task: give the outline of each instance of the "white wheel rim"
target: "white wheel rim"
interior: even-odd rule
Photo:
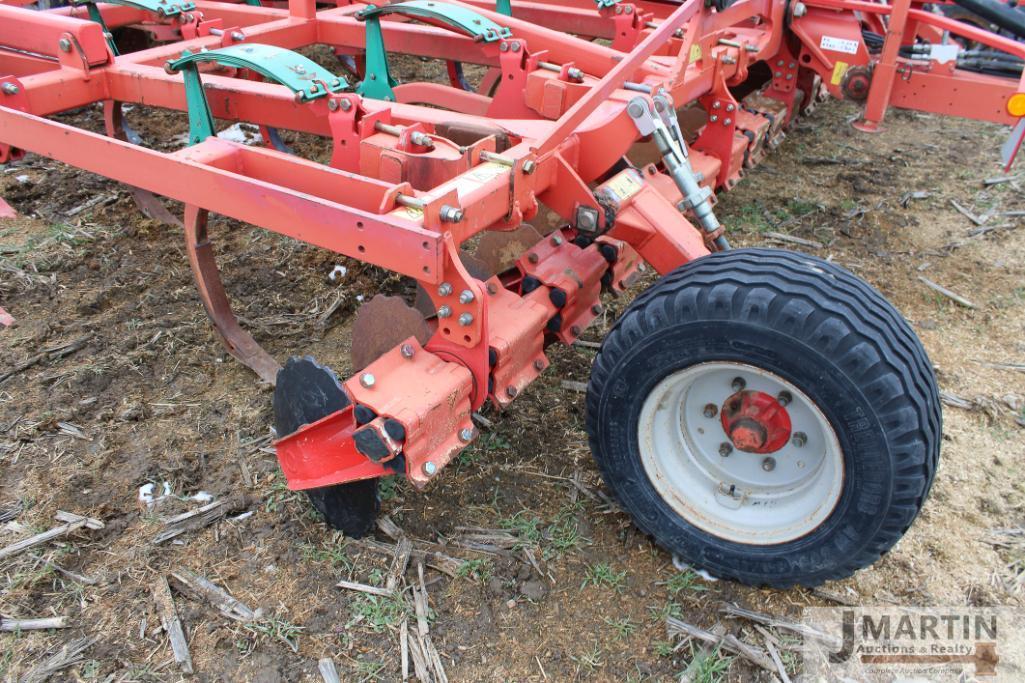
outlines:
[[[841,448],[834,430],[820,409],[803,391],[773,373],[747,364],[709,361],[670,374],[651,391],[642,407],[638,427],[639,449],[645,471],[661,498],[689,523],[724,540],[753,545],[769,545],[787,542],[804,536],[821,525],[834,509],[842,493],[844,472]],[[718,411],[737,389],[733,382],[739,378],[748,392],[763,392],[773,397],[787,391],[790,399],[785,407],[791,422],[791,436],[779,450],[763,454],[742,451],[735,448],[725,457],[719,454],[723,443],[734,446],[724,428]],[[717,407],[716,415],[709,417],[705,411],[709,403]]]

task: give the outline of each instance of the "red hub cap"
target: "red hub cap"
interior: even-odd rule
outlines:
[[[787,411],[777,398],[760,391],[741,390],[727,398],[721,409],[721,422],[724,430],[735,447],[742,451],[762,454],[775,452],[784,446],[790,438],[791,430],[791,421]]]

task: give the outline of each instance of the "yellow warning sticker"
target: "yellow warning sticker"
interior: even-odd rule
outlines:
[[[696,43],[691,45],[689,56],[689,63],[696,62],[702,58],[702,51],[700,45]]]
[[[419,208],[403,206],[389,213],[390,215],[412,221],[421,221],[423,217],[423,210]]]
[[[848,63],[841,61],[837,61],[835,64],[830,81],[832,85],[839,85],[849,67]]]
[[[642,183],[636,176],[632,170],[627,169],[621,172],[608,181],[603,187],[607,191],[611,193],[620,204],[624,202],[638,192],[642,188]]]
[[[481,186],[486,184],[503,173],[510,171],[510,167],[494,162],[486,162],[477,166],[455,179],[456,183],[456,188],[460,195],[465,194]]]

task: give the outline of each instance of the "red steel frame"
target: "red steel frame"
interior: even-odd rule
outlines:
[[[917,0],[894,0],[892,5],[846,0],[807,0],[799,16],[785,0],[741,0],[719,12],[702,3],[625,2],[599,10],[588,0],[514,2],[513,17],[497,14],[486,0],[452,1],[512,30],[503,43],[481,44],[447,28],[400,20],[381,22],[385,43],[407,54],[489,66],[485,87],[500,83],[493,97],[431,82],[396,86],[394,103],[343,93],[300,104],[288,88],[222,71],[203,73],[206,94],[213,116],[309,133],[331,140],[334,152],[330,165],[213,137],[168,154],[131,144],[115,135],[119,102],[186,110],[183,78],[163,68],[183,52],[217,48],[239,40],[294,49],[321,43],[354,55],[366,48],[365,25],[355,15],[367,5],[350,3],[319,10],[313,0],[290,0],[285,7],[262,7],[198,0],[196,10],[169,20],[123,6],[99,5],[107,27],[144,25],[170,43],[114,57],[99,24],[87,20],[84,8],[37,12],[0,3],[0,161],[31,151],[185,203],[186,242],[203,301],[230,351],[271,383],[279,366],[235,322],[216,271],[205,218],[212,211],[415,278],[440,312],[428,342],[408,338],[343,385],[354,404],[277,442],[279,459],[292,488],[310,488],[402,471],[417,485],[423,485],[475,436],[470,414],[486,400],[505,407],[548,365],[543,348],[552,341],[572,342],[600,311],[600,288],[623,289],[646,262],[662,274],[709,252],[711,241],[678,208],[682,194],[657,164],[610,174],[640,136],[626,109],[630,101],[662,92],[678,106],[698,101],[709,114],[693,146],[691,162],[710,188],[729,188],[800,108],[799,90],[809,105],[819,78],[831,94],[843,96],[843,77],[850,68],[873,66],[864,126],[877,127],[888,104],[1013,124],[1005,103],[1022,88],[1017,81],[959,71],[950,65],[899,58],[899,46],[944,29],[1025,58],[1023,45],[926,12]],[[535,216],[543,203],[569,224],[525,250],[512,269],[478,280],[463,267],[459,246],[484,231],[513,231]],[[105,103],[109,135],[78,129],[45,117],[95,103]],[[761,61],[771,74],[757,107],[731,93]],[[881,56],[870,55],[860,37],[864,20],[887,31]],[[388,453],[370,459],[354,445],[354,434],[371,428]],[[458,146],[443,137],[448,130],[479,131],[473,144]],[[598,237],[580,241],[582,212],[596,216]],[[369,406],[378,417],[367,425],[356,424],[353,405]],[[597,199],[611,188],[620,198],[613,211]],[[833,39],[853,40],[857,47],[832,51]],[[433,136],[434,146],[417,145],[412,132]],[[379,131],[378,122],[401,127],[400,136]],[[401,423],[401,438],[384,424]],[[608,48],[588,38],[612,40]]]

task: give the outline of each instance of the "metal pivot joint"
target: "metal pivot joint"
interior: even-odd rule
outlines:
[[[651,136],[656,143],[666,168],[683,197],[681,210],[691,209],[705,231],[711,234],[721,230],[721,225],[713,212],[710,200],[712,191],[701,186],[688,158],[688,149],[671,102],[667,96],[659,94],[650,99],[654,109],[647,98],[640,96],[633,98],[628,105],[627,112],[642,136]],[[713,240],[720,250],[730,249],[730,245],[725,237],[720,234]]]

